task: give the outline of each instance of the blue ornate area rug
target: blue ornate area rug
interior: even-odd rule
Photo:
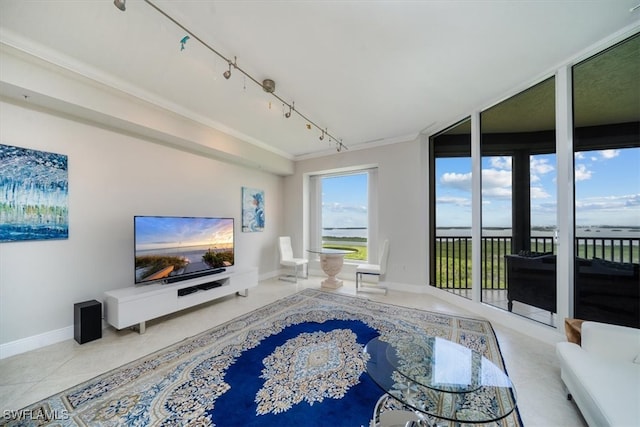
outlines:
[[[361,298],[314,290],[305,290],[112,371],[35,404],[20,412],[30,414],[29,419],[10,420],[7,425],[116,426],[319,426],[369,426],[376,402],[383,392],[369,377],[365,370],[367,354],[363,352],[364,345],[376,336],[419,331],[456,342],[480,352],[504,370],[504,365],[493,329],[487,321],[452,316],[375,302]],[[519,427],[522,423],[517,410],[495,425]],[[448,425],[443,421],[437,425]]]

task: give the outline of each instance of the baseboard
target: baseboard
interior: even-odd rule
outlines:
[[[281,271],[282,270],[275,270],[275,271],[264,273],[259,275],[259,279],[258,277],[259,282],[277,277],[282,274]]]
[[[70,324],[70,326],[21,339],[3,344],[0,344],[0,359],[2,359],[50,345],[70,339],[73,339],[74,335],[74,326]]]
[[[491,321],[548,343],[553,344],[564,339],[564,335],[559,329],[542,325],[537,322],[511,314],[499,309],[471,301],[453,294],[425,285],[415,285],[383,281],[379,285],[393,290],[416,293],[426,293],[477,314]],[[47,332],[0,345],[0,359],[2,359],[70,339],[74,338],[74,327],[72,325],[67,327]],[[282,273],[279,269],[265,274],[260,275],[259,281],[276,277]],[[310,270],[310,275],[324,275],[321,271]]]

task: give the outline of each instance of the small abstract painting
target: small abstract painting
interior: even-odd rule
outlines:
[[[264,191],[245,187],[242,187],[242,232],[260,232],[264,230],[265,221],[264,200]]]
[[[59,154],[0,144],[0,242],[33,240],[68,239],[68,159],[66,155]]]

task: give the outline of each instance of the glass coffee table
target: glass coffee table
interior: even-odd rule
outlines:
[[[516,394],[514,386],[508,377],[499,367],[477,352],[447,340],[420,334],[400,334],[392,337],[377,337],[366,344],[364,351],[370,356],[366,368],[368,374],[385,393],[379,400],[374,410],[371,426],[381,426],[381,413],[388,411],[397,419],[404,419],[417,425],[436,426],[439,419],[461,423],[486,423],[499,420],[510,414],[516,407]]]

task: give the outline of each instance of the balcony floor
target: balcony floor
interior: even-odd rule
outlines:
[[[512,313],[520,315],[541,323],[555,327],[557,324],[557,314],[546,311],[539,308],[515,301],[514,300]],[[482,301],[487,304],[508,311],[507,290],[482,290]],[[471,289],[446,289],[446,291],[468,299],[472,299],[472,293]]]

